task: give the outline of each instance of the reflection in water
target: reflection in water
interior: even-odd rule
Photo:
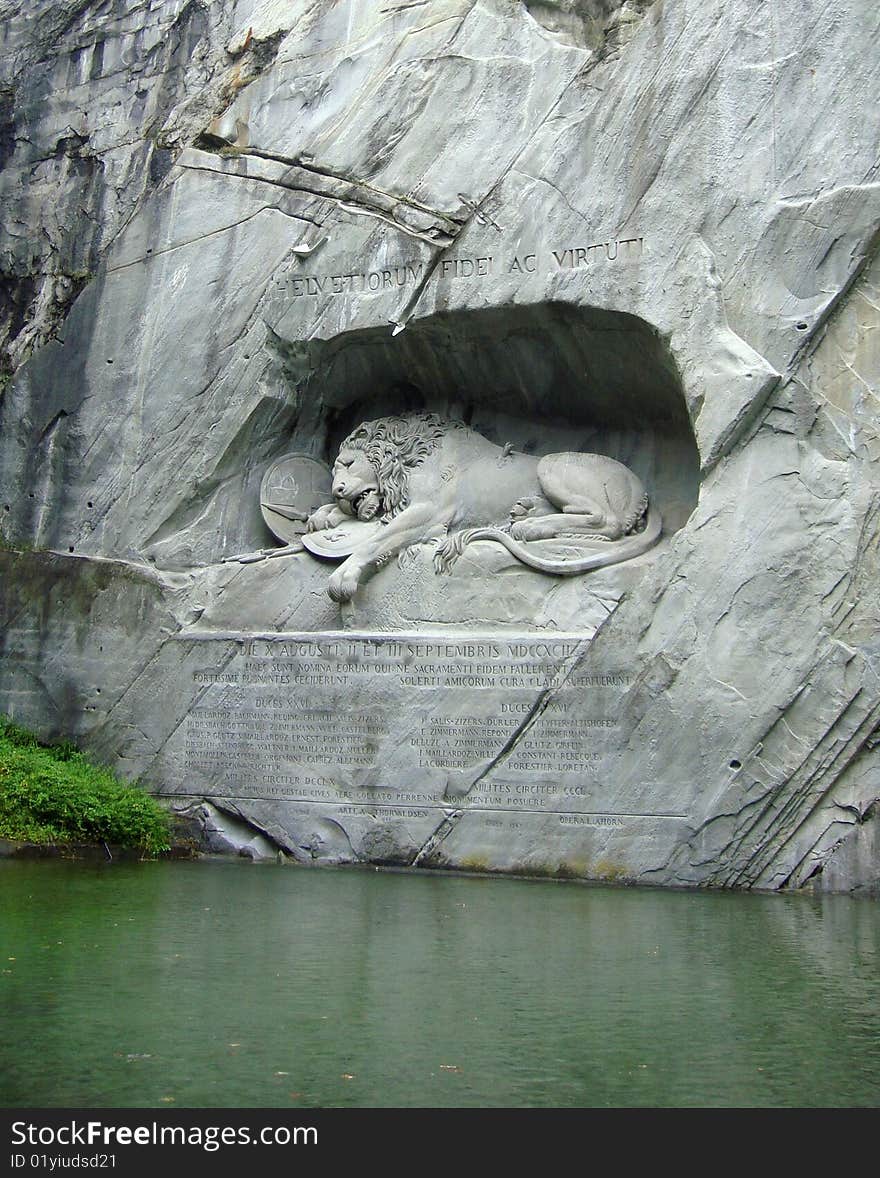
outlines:
[[[215,863],[91,866],[53,862],[16,863],[0,862],[0,1102],[3,1106],[182,1107],[786,1105],[794,1106],[875,1105],[880,1101],[880,904],[867,900],[652,891],[506,880]]]

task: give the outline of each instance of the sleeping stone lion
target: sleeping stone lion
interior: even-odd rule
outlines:
[[[617,563],[644,553],[658,541],[663,523],[636,475],[621,463],[599,454],[559,453],[538,458],[499,447],[462,423],[427,412],[398,417],[390,416],[360,424],[342,443],[332,471],[332,502],[319,508],[307,519],[308,532],[335,528],[354,520],[379,522],[380,528],[365,529],[366,538],[356,546],[330,578],[329,595],[338,602],[351,601],[361,583],[388,560],[413,544],[437,541],[434,563],[437,572],[448,572],[466,545],[478,540],[498,542],[523,564],[549,574],[572,575]],[[535,540],[576,539],[608,542],[604,550],[572,559],[542,554],[526,546]]]

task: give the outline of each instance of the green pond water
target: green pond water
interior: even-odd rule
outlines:
[[[848,898],[676,892],[353,870],[312,870],[229,862],[86,865],[73,863],[2,861],[0,873],[0,1102],[5,1107],[338,1107],[856,1106],[880,1104],[880,902]]]

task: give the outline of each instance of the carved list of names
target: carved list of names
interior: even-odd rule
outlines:
[[[609,743],[615,738],[620,697],[632,679],[624,670],[595,671],[583,668],[586,641],[577,637],[413,638],[333,635],[195,642],[195,652],[221,656],[203,660],[193,674],[194,700],[182,732],[186,790],[205,792],[207,786],[234,796],[349,803],[368,794],[370,801],[439,805],[450,779],[479,782],[467,805],[540,808],[552,798],[582,799],[595,787]]]

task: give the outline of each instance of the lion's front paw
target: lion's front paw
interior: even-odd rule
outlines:
[[[347,569],[344,564],[334,572],[329,579],[328,588],[329,596],[336,602],[342,604],[348,602],[354,597],[359,585],[359,569]]]
[[[550,538],[555,534],[554,525],[547,523],[539,517],[522,519],[514,523],[511,528],[511,534],[513,538],[523,541],[531,541]]]

